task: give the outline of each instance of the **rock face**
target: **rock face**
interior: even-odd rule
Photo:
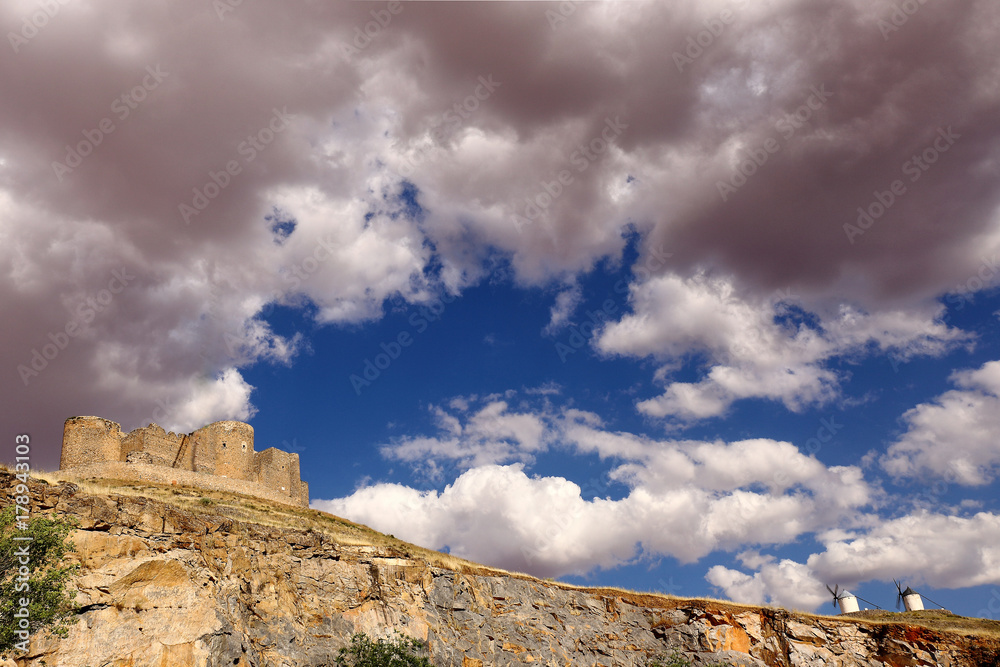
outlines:
[[[400,548],[340,543],[319,532],[265,526],[175,507],[166,503],[136,496],[86,494],[73,484],[50,485],[31,481],[34,511],[77,517],[79,528],[73,536],[81,569],[76,582],[83,611],[66,639],[34,637],[30,653],[16,664],[103,667],[231,666],[290,667],[333,665],[337,652],[356,631],[380,636],[393,629],[426,641],[435,666],[480,667],[487,665],[645,665],[648,658],[679,650],[696,665],[718,663],[775,667],[849,665],[880,667],[1000,665],[996,643],[915,626],[874,624],[799,615],[781,610],[629,593],[607,589],[576,589],[527,578],[455,571],[434,566]]]

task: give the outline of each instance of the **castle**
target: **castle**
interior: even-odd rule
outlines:
[[[154,424],[123,433],[118,423],[98,417],[83,416],[66,419],[60,461],[60,470],[72,470],[75,474],[166,483],[178,483],[209,489],[235,492],[308,507],[308,484],[301,480],[298,454],[286,452],[272,447],[259,452],[254,451],[254,429],[248,424],[236,421],[218,421],[186,435],[169,432]]]

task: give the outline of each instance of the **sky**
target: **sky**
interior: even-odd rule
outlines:
[[[0,11],[0,306],[3,312],[0,385],[5,460],[13,461],[15,435],[30,433],[34,468],[57,468],[63,421],[73,415],[101,415],[130,429],[154,422],[181,433],[227,418],[254,425],[257,451],[272,445],[298,453],[314,506],[415,543],[499,567],[567,581],[833,612],[825,585],[848,587],[870,605],[894,608],[894,577],[959,614],[1000,618],[1000,42],[1000,6],[993,0],[793,0],[670,2],[314,2],[6,0]]]

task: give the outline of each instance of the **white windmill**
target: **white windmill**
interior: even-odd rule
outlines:
[[[919,593],[915,592],[909,587],[903,590],[900,583],[894,579],[898,594],[896,604],[896,609],[900,609],[900,604],[902,601],[906,611],[918,611],[924,609],[923,601]]]
[[[827,589],[833,596],[833,606],[837,607],[839,602],[840,613],[845,614],[859,611],[859,606],[856,596],[846,590],[840,592],[839,585],[832,589],[827,585]]]

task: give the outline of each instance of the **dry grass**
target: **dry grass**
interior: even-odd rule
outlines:
[[[904,612],[898,612],[871,610],[863,612],[852,618],[873,625],[890,625],[903,623],[907,625],[924,627],[941,632],[978,636],[1000,641],[1000,621],[986,619],[957,616],[948,611],[939,609]],[[841,617],[823,617],[845,620]]]
[[[258,498],[231,492],[209,490],[181,485],[168,485],[130,480],[101,479],[80,477],[69,471],[40,472],[32,471],[32,476],[54,485],[64,481],[78,485],[83,492],[96,495],[115,495],[151,498],[196,514],[223,516],[230,519],[272,527],[321,533],[339,544],[354,546],[369,546],[389,549],[405,557],[424,560],[435,566],[463,573],[533,578],[528,575],[485,566],[453,556],[421,547],[378,532],[366,526],[319,511],[298,506],[275,503]]]

